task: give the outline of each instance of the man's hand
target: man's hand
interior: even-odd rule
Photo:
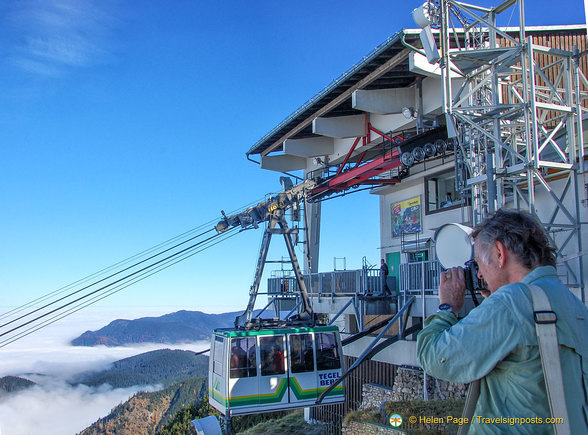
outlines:
[[[457,314],[462,308],[464,304],[465,286],[465,279],[464,270],[460,267],[455,267],[445,271],[440,274],[439,298],[440,304],[447,304],[451,305],[453,313]]]

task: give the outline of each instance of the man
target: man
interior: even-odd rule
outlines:
[[[384,259],[381,259],[380,275],[381,287],[381,294],[384,295],[390,295],[391,293],[387,283],[387,278],[389,273],[389,269]]]
[[[554,250],[550,247],[546,232],[533,217],[525,213],[501,210],[474,229],[473,234],[475,258],[479,268],[478,277],[485,280],[489,291],[483,303],[458,322],[456,314],[463,308],[465,285],[463,268],[453,268],[441,274],[439,292],[439,312],[428,318],[417,340],[417,357],[424,370],[432,376],[454,382],[469,383],[480,378],[480,395],[476,404],[470,433],[552,433],[553,425],[525,424],[521,425],[497,424],[480,418],[514,417],[527,418],[539,417],[544,420],[551,416],[535,328],[532,300],[528,284],[536,285],[544,290],[557,317],[556,325],[563,379],[565,397],[572,434],[588,433],[588,308],[566,288],[556,275]]]

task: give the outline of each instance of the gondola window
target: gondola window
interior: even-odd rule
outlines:
[[[215,374],[222,376],[224,371],[223,370],[223,360],[224,340],[222,337],[216,336],[215,341],[214,353],[213,360],[213,370]]]
[[[339,351],[338,351],[336,338],[333,332],[317,333],[317,370],[325,370],[336,369],[341,368]]]
[[[292,373],[301,373],[314,371],[314,357],[313,342],[311,334],[290,335],[290,341],[291,345],[290,349],[291,363],[292,367],[291,368]]]
[[[231,342],[230,376],[232,378],[254,377],[257,376],[256,350],[256,342],[255,338],[234,338]]]
[[[285,373],[284,356],[284,336],[277,336],[275,337],[260,337],[260,344],[261,374],[263,376],[279,375]]]

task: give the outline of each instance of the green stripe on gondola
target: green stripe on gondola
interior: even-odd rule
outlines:
[[[275,394],[259,394],[259,400],[260,404],[264,404],[278,402],[282,401],[287,390],[287,379],[282,378]]]
[[[287,390],[287,383],[285,378],[280,380],[277,390],[273,393],[232,397],[228,399],[223,396],[219,393],[209,388],[209,393],[212,398],[226,407],[233,407],[281,403]],[[290,386],[297,400],[308,400],[317,398],[327,387],[303,390],[295,378],[291,378]],[[344,395],[344,388],[340,384],[327,394],[327,397],[334,396]]]
[[[316,332],[334,332],[338,331],[338,327],[334,326],[326,326],[322,327],[307,327],[289,328],[266,330],[244,330],[222,329],[216,329],[213,333],[227,337],[263,336],[281,334],[303,333]]]
[[[306,400],[316,398],[324,391],[329,387],[309,389],[304,390],[298,382],[296,378],[291,378],[290,386],[297,400]],[[344,389],[342,385],[338,385],[326,395],[328,396],[344,395]]]
[[[282,401],[287,390],[287,380],[283,378],[274,393],[233,397],[228,398],[229,407],[244,406],[262,404],[279,403]]]
[[[226,408],[228,404],[228,402],[226,398],[216,391],[212,389],[209,388],[209,396],[222,405]]]

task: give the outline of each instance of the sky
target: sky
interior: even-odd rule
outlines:
[[[280,190],[279,173],[262,170],[245,158],[245,152],[272,128],[401,28],[415,28],[410,14],[420,1],[246,1],[228,1],[28,0],[8,0],[0,4],[0,242],[0,307],[16,307],[220,216],[220,210],[235,210]],[[169,312],[182,309],[221,313],[245,308],[262,236],[262,229],[247,231],[98,303],[103,307],[116,307],[133,318],[154,310]],[[323,203],[320,271],[332,270],[334,257],[346,257],[348,269],[360,268],[364,256],[374,265],[380,260],[378,197],[362,192]],[[577,24],[585,22],[582,0],[576,0],[556,9],[550,1],[527,1],[526,25]],[[279,249],[272,249],[270,257],[284,255]]]

